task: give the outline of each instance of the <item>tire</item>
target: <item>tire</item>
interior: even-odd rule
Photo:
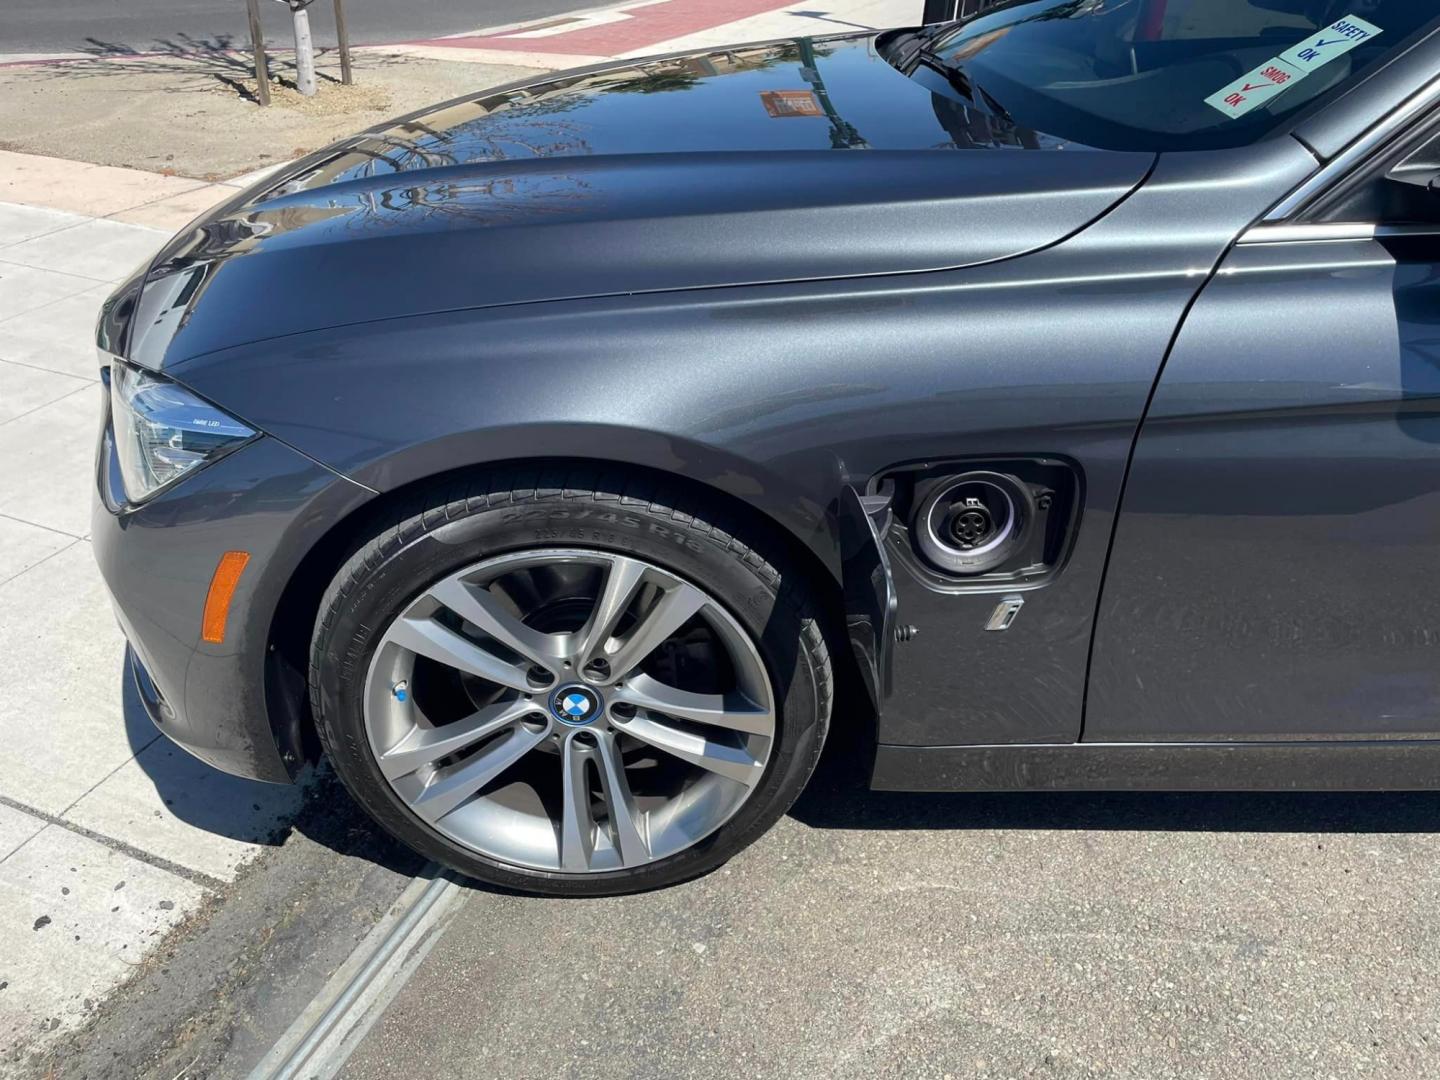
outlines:
[[[341,566],[321,601],[312,643],[309,679],[313,714],[322,745],[346,788],[379,826],[424,856],[480,881],[505,889],[551,896],[603,896],[660,888],[710,872],[759,837],[793,804],[815,768],[827,733],[833,697],[833,670],[817,607],[801,574],[764,530],[700,507],[682,486],[643,475],[578,466],[549,469],[506,468],[430,489],[403,507]],[[468,768],[463,757],[430,764],[400,781],[381,770],[399,752],[382,748],[391,712],[412,716],[406,680],[386,685],[394,664],[412,664],[418,697],[421,672],[443,687],[489,685],[406,650],[403,631],[421,604],[458,577],[493,600],[493,585],[473,576],[504,572],[535,575],[600,575],[597,596],[625,565],[645,568],[634,608],[627,611],[629,638],[600,632],[606,648],[642,637],[633,627],[658,620],[659,600],[638,599],[699,591],[707,601],[684,629],[648,655],[646,672],[666,657],[701,649],[700,678],[719,679],[722,668],[738,680],[754,656],[764,672],[753,676],[756,724],[774,723],[762,737],[715,728],[714,741],[750,748],[744,784],[636,743],[635,709],[597,694],[595,732],[578,736],[559,696],[533,691],[544,718],[533,712],[505,738],[536,738],[542,745],[525,760],[538,779],[491,794],[488,786],[436,821],[417,813],[446,770]],[[740,803],[702,839],[650,861],[649,850],[664,846],[647,831],[646,861],[632,865],[620,832],[639,799],[631,799],[638,767],[654,770],[644,776],[697,775],[675,787],[689,814],[729,805],[714,795],[688,795],[704,783]],[[487,801],[529,793],[525,806],[547,805],[552,766],[569,792],[575,775],[586,794],[550,814],[557,860],[516,856],[487,839],[469,843],[457,822],[492,812]],[[602,753],[593,766],[566,764],[599,736],[623,774],[614,797]],[[600,689],[614,698],[643,683],[639,670]],[[584,627],[563,631],[572,642],[603,621],[598,597]],[[499,686],[495,711],[530,694]],[[620,747],[639,748],[642,766],[630,766]],[[641,712],[642,719],[672,722],[666,713]],[[538,756],[541,750],[561,755],[557,766]],[[448,609],[436,608],[435,620],[453,619]],[[636,815],[651,830],[656,814]],[[524,841],[545,833],[536,823]],[[552,558],[564,573],[539,564]],[[566,859],[586,861],[576,873]],[[694,730],[683,718],[671,726]]]

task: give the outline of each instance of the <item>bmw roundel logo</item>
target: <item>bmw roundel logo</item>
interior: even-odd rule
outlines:
[[[601,703],[597,694],[588,687],[576,684],[560,687],[552,694],[550,702],[552,713],[559,722],[572,726],[583,726],[589,724],[599,716],[601,709]]]

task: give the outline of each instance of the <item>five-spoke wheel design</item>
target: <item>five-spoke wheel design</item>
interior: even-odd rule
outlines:
[[[560,548],[523,551],[486,559],[427,587],[385,628],[373,655],[364,692],[364,723],[371,750],[389,786],[415,816],[455,843],[496,860],[524,868],[579,874],[634,868],[682,852],[714,832],[737,812],[763,777],[776,735],[776,695],[752,638],[715,598],[689,581],[641,559],[595,550]]]

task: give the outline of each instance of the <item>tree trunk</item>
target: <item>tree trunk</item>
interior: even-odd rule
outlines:
[[[341,66],[341,83],[348,85],[352,83],[351,55],[349,45],[348,31],[343,8],[342,0],[334,0],[334,11],[336,27],[337,43]]]
[[[267,107],[270,103],[270,93],[268,67],[264,37],[259,17],[258,0],[247,0],[249,30],[251,38],[257,86],[256,95],[258,104]]]
[[[314,53],[307,8],[305,4],[292,4],[297,80],[297,90],[304,96],[313,96],[317,89],[314,61]]]

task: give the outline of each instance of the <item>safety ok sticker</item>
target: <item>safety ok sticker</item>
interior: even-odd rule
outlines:
[[[1383,32],[1381,28],[1352,15],[1339,20],[1206,98],[1205,102],[1231,118],[1241,117],[1275,97],[1296,81]]]
[[[1365,41],[1382,33],[1382,29],[1356,16],[1349,16],[1338,21],[1281,55],[1279,59],[1289,65],[1307,73],[1348,52]]]

